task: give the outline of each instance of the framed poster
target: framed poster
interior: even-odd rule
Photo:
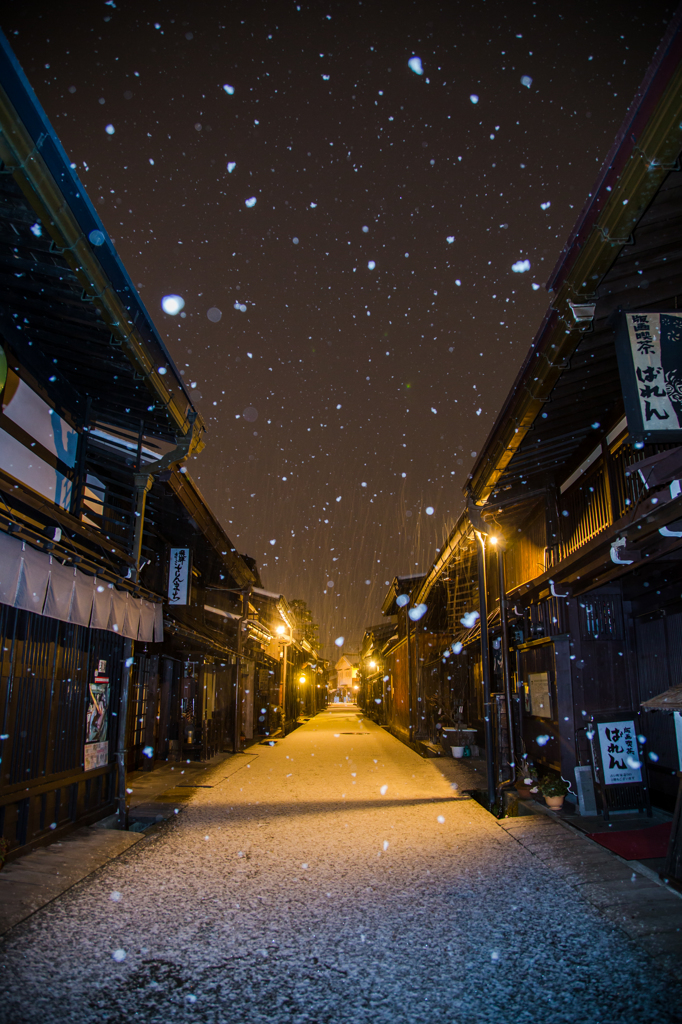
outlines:
[[[170,558],[168,584],[168,601],[170,605],[189,605],[190,591],[191,567],[190,548],[186,547],[179,548],[171,547],[170,552]]]
[[[642,774],[634,720],[616,722],[598,723],[597,727],[600,749],[603,779],[605,786],[642,782]]]
[[[84,751],[84,770],[87,771],[108,764],[108,745],[109,677],[96,675],[93,682],[89,686],[89,701],[86,713],[86,737]]]
[[[529,673],[528,678],[529,709],[531,715],[539,717],[552,719],[552,706],[550,686],[550,678],[548,672],[540,672],[538,673]]]
[[[616,336],[616,349],[629,434],[635,442],[682,442],[682,312],[629,312],[624,314]]]

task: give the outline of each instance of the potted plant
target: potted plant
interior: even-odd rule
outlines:
[[[569,783],[564,780],[561,776],[555,773],[551,773],[544,776],[539,783],[539,788],[545,799],[547,806],[551,809],[556,811],[560,810],[563,804],[565,796],[568,792],[569,788]]]
[[[526,760],[522,760],[516,767],[516,780],[515,787],[519,795],[523,797],[528,797],[538,791],[538,779],[537,772],[534,766]]]

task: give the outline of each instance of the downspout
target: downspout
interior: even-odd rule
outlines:
[[[503,542],[499,541],[497,550],[499,591],[500,599],[500,615],[503,679],[507,714],[509,740],[511,777],[498,783],[497,792],[498,798],[503,789],[515,783],[516,777],[516,762],[513,719],[512,712],[511,675],[509,653],[508,604],[506,596],[506,582],[504,548]]]
[[[154,464],[148,473],[136,473],[134,477],[135,511],[135,521],[131,555],[133,562],[129,577],[135,583],[139,581],[141,555],[147,494],[151,488],[156,474],[165,470],[173,464],[181,461],[188,456],[194,435],[194,424],[197,414],[193,409],[188,415],[189,429],[172,450]],[[134,640],[125,637],[123,649],[123,666],[118,718],[117,756],[117,822],[119,829],[128,830],[128,814],[126,794],[126,747],[127,725],[130,686],[134,656]]]
[[[493,749],[492,710],[491,695],[487,601],[486,555],[485,536],[479,530],[475,530],[477,541],[478,569],[479,608],[481,635],[481,656],[484,696],[484,722],[489,808],[491,812],[496,799],[495,765]]]
[[[249,606],[250,587],[242,592],[242,614],[238,626],[235,689],[234,720],[233,749],[234,753],[241,752],[241,686],[240,682],[241,676],[242,652],[244,635]]]
[[[405,612],[407,627],[407,647],[408,669],[408,739],[411,744],[414,736],[413,724],[413,676],[410,635],[411,623],[406,606]]]

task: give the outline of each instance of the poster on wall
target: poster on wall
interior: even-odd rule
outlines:
[[[682,312],[625,312],[616,337],[616,349],[629,434],[635,442],[682,442]]]
[[[606,786],[628,783],[642,783],[641,765],[636,740],[635,723],[632,720],[597,724],[604,782]]]
[[[529,712],[534,716],[551,719],[552,715],[549,672],[540,672],[538,673],[529,673],[528,680]]]
[[[170,559],[168,585],[168,601],[170,605],[185,605],[189,604],[191,571],[190,564],[190,548],[177,548],[171,547],[170,552]]]
[[[86,713],[86,738],[84,750],[84,770],[88,771],[108,764],[108,738],[109,678],[105,676],[95,675],[94,681],[89,685],[89,701]]]

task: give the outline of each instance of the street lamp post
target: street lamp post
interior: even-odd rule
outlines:
[[[492,707],[491,692],[487,599],[486,556],[486,534],[475,529],[477,541],[479,598],[479,610],[481,634],[481,659],[484,695],[484,723],[489,804],[491,811],[496,798],[495,763],[493,749]]]

